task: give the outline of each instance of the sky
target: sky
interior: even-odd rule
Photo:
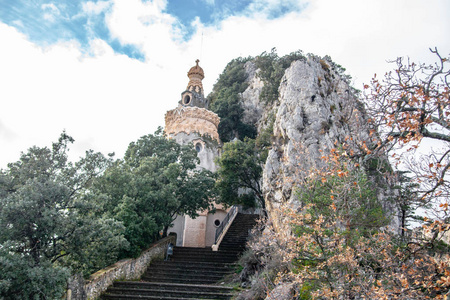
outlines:
[[[204,88],[207,95],[228,62],[237,57],[256,56],[275,47],[280,56],[299,50],[321,56],[330,55],[333,61],[343,66],[352,77],[354,87],[360,89],[376,74],[381,75],[394,68],[387,61],[400,56],[408,56],[416,62],[432,62],[433,58],[428,49],[436,46],[445,57],[450,54],[450,1],[446,0],[171,0],[110,0],[96,1],[74,0],[0,0],[0,169],[19,159],[21,152],[34,145],[42,147],[51,145],[64,130],[76,140],[70,151],[72,159],[78,159],[88,148],[106,154],[115,152],[117,158],[121,158],[129,143],[164,126],[165,111],[175,108],[188,83],[187,72],[198,58],[205,73]]]

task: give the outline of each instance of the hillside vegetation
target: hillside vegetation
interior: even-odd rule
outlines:
[[[228,64],[212,92],[228,89],[221,78],[227,78],[232,72],[240,74],[233,100],[236,106],[243,108],[238,122],[256,106],[265,108],[257,121],[249,124],[257,129],[256,137],[235,132],[223,140],[240,139],[224,145],[224,153],[218,162],[220,166],[218,183],[222,197],[228,203],[251,204],[250,199],[256,199],[256,205],[267,210],[267,217],[255,231],[247,252],[241,259],[240,283],[249,289],[242,291],[238,299],[271,299],[269,295],[283,299],[445,299],[450,286],[450,260],[447,234],[450,228],[448,210],[449,124],[449,60],[440,56],[436,49],[437,64],[431,66],[408,62],[400,58],[395,61],[396,69],[382,80],[374,79],[363,94],[352,88],[344,69],[327,58],[295,53],[281,58],[273,51],[254,58],[238,59]],[[440,146],[423,155],[409,156],[429,140],[440,141]],[[418,208],[428,210],[428,217],[415,215]],[[413,231],[411,221],[422,225]],[[255,92],[257,85],[259,79],[264,85]],[[249,63],[256,66],[257,71],[252,73]],[[216,112],[226,117],[226,110]]]

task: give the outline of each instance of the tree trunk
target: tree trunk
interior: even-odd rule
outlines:
[[[167,225],[165,225],[163,231],[162,238],[168,237],[167,236],[169,226]]]

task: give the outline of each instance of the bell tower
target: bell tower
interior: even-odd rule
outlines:
[[[199,60],[196,60],[196,65],[189,70],[188,75],[189,81],[186,90],[181,93],[181,99],[178,103],[178,107],[167,112],[165,116],[165,132],[168,138],[175,139],[176,142],[183,145],[193,144],[197,152],[198,157],[200,161],[198,168],[203,168],[215,172],[217,168],[214,161],[219,154],[219,150],[221,144],[218,133],[218,126],[220,119],[218,115],[208,109],[209,104],[205,98],[202,82],[204,75],[204,71],[199,65]],[[182,215],[178,215],[169,231],[177,233],[177,246],[192,247],[202,247],[214,245],[216,223],[220,224],[226,215],[226,211],[221,205],[216,205],[216,212],[200,211],[197,218],[193,219],[188,216]]]
[[[209,104],[204,96],[204,92],[202,82],[202,80],[205,78],[203,69],[199,65],[199,59],[196,60],[196,65],[190,69],[187,75],[189,79],[188,85],[185,91],[181,95],[181,99],[179,104],[185,106],[193,106],[200,107],[208,109],[209,108]]]
[[[181,93],[181,99],[178,103],[178,107],[167,112],[165,116],[165,129],[166,135],[170,138],[174,138],[179,144],[194,144],[200,159],[200,166],[211,171],[216,171],[214,160],[218,153],[220,141],[217,129],[220,119],[218,115],[208,109],[209,104],[204,95],[202,81],[204,77],[204,71],[199,65],[199,60],[196,60],[196,65],[189,70],[188,75],[189,80],[188,85],[185,91]]]

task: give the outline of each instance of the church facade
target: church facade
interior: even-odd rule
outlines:
[[[184,145],[193,144],[198,154],[200,161],[198,167],[202,168],[215,172],[216,168],[214,161],[220,154],[220,146],[221,144],[218,133],[218,126],[220,119],[217,114],[209,110],[209,105],[208,101],[204,96],[202,81],[204,77],[204,71],[199,65],[199,60],[197,60],[196,65],[189,70],[188,75],[189,81],[186,90],[181,93],[181,99],[176,108],[167,112],[165,116],[165,132],[168,138],[174,139],[178,143]],[[199,216],[194,219],[184,215],[177,217],[173,225],[168,232],[173,232],[177,234],[177,246],[192,247],[208,247],[214,244],[215,234],[216,229],[225,217],[227,212],[222,206],[216,205],[215,213],[208,211],[199,212]]]

